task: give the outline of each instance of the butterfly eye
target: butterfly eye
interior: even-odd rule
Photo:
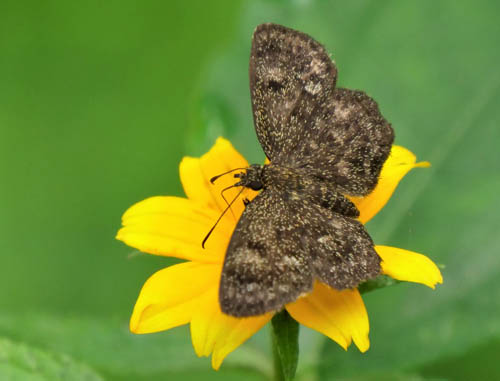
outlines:
[[[261,190],[263,188],[263,184],[259,181],[254,181],[256,180],[252,181],[246,186],[248,187],[255,191]]]

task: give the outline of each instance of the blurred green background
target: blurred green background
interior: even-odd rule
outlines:
[[[432,161],[433,168],[413,171],[403,182],[386,208],[367,226],[375,242],[422,252],[444,266],[445,283],[434,292],[420,285],[405,284],[364,295],[371,323],[371,349],[362,356],[352,347],[347,353],[316,332],[302,329],[298,380],[347,380],[500,379],[500,224],[498,219],[500,183],[500,94],[499,3],[495,1],[348,1],[304,0],[285,1],[241,0],[212,1],[0,1],[0,244],[0,380],[262,380],[271,371],[265,330],[229,356],[218,373],[211,370],[208,360],[195,357],[186,327],[155,335],[133,336],[127,329],[129,315],[142,284],[155,271],[173,262],[168,259],[142,255],[114,240],[122,212],[133,203],[153,195],[182,195],[177,166],[183,155],[204,153],[219,135],[227,136],[252,162],[263,160],[253,129],[247,75],[251,34],[256,24],[272,21],[306,32],[325,44],[339,67],[339,86],[362,89],[375,98],[396,132],[396,143],[408,147],[422,160]]]

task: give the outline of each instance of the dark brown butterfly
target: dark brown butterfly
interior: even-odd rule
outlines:
[[[369,194],[376,186],[382,166],[389,154],[394,137],[393,129],[381,114],[376,103],[363,92],[336,87],[337,69],[323,46],[306,34],[276,24],[261,24],[254,31],[250,61],[250,87],[255,128],[260,143],[271,164],[265,165],[253,165],[236,175],[240,180],[236,185],[262,191],[247,205],[233,233],[226,253],[219,290],[220,307],[224,313],[239,317],[252,316],[282,309],[284,305],[311,291],[316,279],[338,290],[356,287],[359,283],[377,276],[380,272],[380,259],[374,249],[373,242],[362,224],[355,218],[359,216],[358,208],[344,195],[361,196]]]

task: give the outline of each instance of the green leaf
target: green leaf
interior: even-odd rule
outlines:
[[[208,361],[198,359],[193,352],[188,331],[185,327],[158,334],[148,335],[134,335],[128,331],[127,321],[115,319],[100,319],[85,317],[61,317],[48,315],[10,316],[0,316],[0,332],[17,340],[29,342],[52,351],[67,353],[73,357],[81,359],[95,368],[111,374],[144,374],[164,371],[165,369],[176,370],[198,365],[208,366]]]
[[[282,310],[273,317],[271,321],[272,325],[272,337],[275,360],[275,364],[276,380],[280,380],[289,381],[294,379],[297,367],[299,348],[298,340],[299,330],[299,324],[290,316],[286,310]]]
[[[251,380],[262,379],[264,375],[271,375],[271,365],[269,359],[261,353],[258,347],[251,342],[229,355],[220,371],[216,372],[212,370],[209,359],[197,357],[192,346],[188,326],[180,327],[164,332],[146,335],[135,335],[129,332],[126,321],[119,319],[101,319],[86,317],[66,317],[36,314],[17,316],[19,315],[0,315],[0,334],[19,341],[27,342],[49,352],[65,353],[86,363],[110,379],[129,380],[172,379],[183,379],[183,374],[205,374],[202,379],[210,379],[211,375],[218,375],[219,379],[232,380],[235,374],[248,373]]]
[[[23,343],[17,343],[5,338],[0,338],[0,379],[5,380],[13,381],[17,380],[21,381],[64,381],[68,380],[77,381],[101,381],[104,379],[100,375],[86,365],[78,362],[66,355],[54,353],[29,346]]]

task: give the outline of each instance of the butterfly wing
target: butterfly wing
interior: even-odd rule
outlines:
[[[334,184],[340,192],[352,195],[366,195],[375,187],[382,165],[388,156],[394,139],[392,127],[382,116],[375,101],[362,92],[335,88],[337,70],[323,46],[305,34],[275,24],[264,24],[257,27],[254,33],[250,61],[250,84],[255,127],[258,138],[267,156],[272,163],[298,168],[303,168],[319,179]]]
[[[310,202],[302,200],[291,201],[290,196],[267,188],[257,196],[246,208],[234,232],[228,247],[223,267],[219,292],[219,299],[222,311],[227,314],[240,317],[257,315],[279,310],[302,295],[311,291],[315,278],[339,290],[355,287],[362,281],[373,278],[380,273],[380,260],[373,247],[373,243],[362,224],[355,220],[344,216]]]
[[[304,135],[304,116],[297,113],[306,111],[307,104],[327,102],[335,87],[337,70],[324,48],[318,43],[307,35],[276,24],[262,24],[257,27],[253,35],[249,70],[251,94],[254,122],[258,138],[267,157],[273,162],[296,145]]]
[[[310,258],[310,265],[313,273],[313,277],[335,289],[340,290],[353,288],[365,281],[380,275],[380,258],[374,249],[373,241],[362,224],[357,220],[335,212],[330,209],[322,207],[315,203],[304,202],[295,202],[290,205],[291,212],[296,213],[304,222],[304,230],[302,234],[302,249]]]
[[[306,124],[311,132],[311,138],[304,138],[286,155],[291,165],[335,186],[340,193],[356,196],[368,195],[376,186],[381,169],[390,152],[394,138],[393,130],[389,123],[382,116],[375,101],[367,96],[364,92],[340,88],[335,90],[327,106],[313,116]]]
[[[275,190],[269,189],[261,192],[245,209],[232,235],[225,257],[219,289],[219,300],[222,311],[227,314],[240,317],[258,315],[271,311],[280,309],[287,303],[296,299],[302,294],[312,290],[313,280],[308,256],[304,254],[301,244],[300,235],[300,226],[295,226],[291,223],[294,218],[282,197]]]

